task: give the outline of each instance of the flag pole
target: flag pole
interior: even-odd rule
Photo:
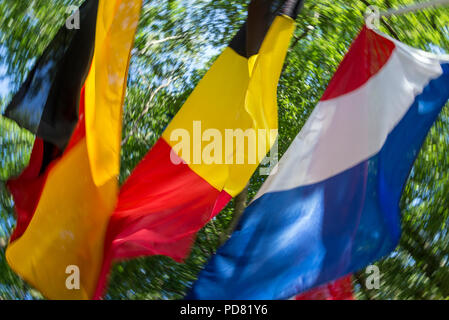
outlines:
[[[365,15],[365,22],[368,28],[373,29],[379,29],[380,22],[381,18],[388,17],[395,15],[401,15],[407,13],[413,12],[422,11],[429,8],[445,6],[449,5],[449,0],[434,0],[430,1],[421,3],[417,3],[409,6],[405,6],[397,9],[388,9],[390,10],[380,12],[379,8],[374,5],[368,6]],[[383,23],[386,24],[386,22],[382,20]]]
[[[413,5],[403,7],[396,9],[391,9],[386,11],[380,12],[379,16],[382,17],[389,17],[393,15],[401,15],[407,13],[425,10],[426,9],[434,7],[446,6],[449,5],[449,0],[435,0],[426,2],[422,3],[418,3]]]

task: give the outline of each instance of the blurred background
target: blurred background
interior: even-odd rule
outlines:
[[[145,0],[131,62],[124,112],[124,124],[121,172],[120,181],[124,181],[139,161],[156,141],[213,61],[230,40],[246,18],[248,0],[175,0],[155,1]],[[380,289],[367,290],[364,284],[368,275],[363,271],[353,276],[356,299],[449,299],[449,237],[447,225],[449,217],[449,110],[447,105],[429,134],[411,173],[401,201],[403,235],[400,244],[392,254],[376,264],[381,272]],[[300,130],[324,91],[330,79],[364,22],[363,16],[368,5],[375,5],[383,10],[423,1],[395,0],[308,0],[297,20],[297,27],[288,55],[278,90],[280,141],[279,150],[282,155]],[[205,263],[230,232],[243,204],[253,197],[265,179],[256,173],[247,190],[233,201],[199,233],[191,255],[185,264],[179,264],[166,257],[154,257],[139,259],[115,265],[106,299],[181,299]],[[69,15],[67,8],[71,5],[80,5],[83,0],[1,0],[0,5],[0,115],[25,77],[27,73]],[[25,284],[8,266],[4,255],[9,236],[15,225],[13,202],[5,186],[5,180],[19,174],[28,163],[34,137],[11,121],[0,116],[0,299],[42,299],[40,293]],[[382,19],[381,31],[411,46],[438,53],[449,53],[449,6]]]

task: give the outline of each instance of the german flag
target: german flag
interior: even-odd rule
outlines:
[[[110,220],[106,236],[103,267],[95,297],[100,298],[104,291],[108,272],[113,261],[149,255],[165,255],[181,262],[188,254],[196,232],[224,208],[231,199],[242,191],[263,158],[275,143],[276,135],[270,134],[278,128],[277,85],[294,29],[294,21],[303,1],[293,0],[282,1],[254,0],[249,5],[247,21],[200,82],[158,141],[144,158],[121,188],[117,207]],[[215,146],[227,145],[226,135],[239,131],[248,133],[246,148],[245,141],[236,142],[229,148],[202,147],[201,139],[208,141]],[[203,154],[209,155],[215,161],[205,161]],[[257,150],[258,158],[246,150]],[[251,138],[251,131],[256,133]]]
[[[130,54],[140,14],[141,0],[86,0],[80,8],[80,29],[71,30],[63,26],[38,61],[7,109],[6,115],[37,135],[29,166],[20,177],[8,181],[8,187],[14,198],[18,221],[6,253],[7,260],[12,269],[47,297],[53,299],[91,299],[94,295],[103,259],[103,245],[109,219],[117,203],[119,163],[122,122],[122,111]],[[73,287],[67,282],[72,267],[78,268],[80,284]]]

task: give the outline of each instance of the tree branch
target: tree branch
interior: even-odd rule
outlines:
[[[298,42],[306,37],[310,31],[314,30],[315,27],[309,24],[300,36],[294,36],[295,41],[293,43],[291,46],[291,48],[294,48],[298,43]],[[311,11],[315,8],[317,4],[315,3],[310,7],[309,11]]]
[[[248,198],[248,189],[249,185],[247,185],[243,190],[234,200],[234,214],[229,226],[225,232],[221,235],[220,239],[220,243],[221,245],[225,243],[229,238],[232,234],[236,228],[241,217],[246,207],[246,203]]]
[[[293,48],[297,45],[299,41],[305,38],[311,30],[313,30],[314,29],[310,28],[307,27],[300,36],[294,36],[294,38],[295,40],[291,46],[291,48]]]
[[[184,38],[184,35],[180,35],[176,36],[172,36],[165,38],[148,42],[142,50],[138,51],[139,54],[143,54],[144,55],[148,49],[152,46],[156,45],[173,40],[181,39]]]
[[[400,246],[404,249],[413,257],[415,261],[423,261],[423,264],[418,264],[418,266],[422,271],[435,285],[439,290],[441,294],[445,296],[449,295],[449,282],[445,279],[436,279],[436,274],[442,265],[442,258],[430,252],[428,243],[426,241],[414,228],[407,223],[403,223],[402,225],[404,236],[401,237]]]
[[[156,88],[151,95],[143,111],[142,112],[134,122],[134,124],[128,135],[123,140],[121,145],[124,146],[135,132],[136,132],[138,128],[138,124],[143,117],[148,113],[151,107],[153,101],[159,92],[163,89],[171,85],[174,81],[178,79],[180,77],[174,77],[176,78],[171,78],[165,83]]]

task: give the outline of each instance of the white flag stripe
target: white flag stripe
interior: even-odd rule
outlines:
[[[305,125],[279,163],[279,167],[275,175],[270,176],[256,195],[255,199],[268,192],[283,191],[323,181],[344,171],[368,159],[380,151],[388,135],[400,121],[412,105],[414,100],[431,80],[439,77],[442,73],[441,60],[434,55],[402,45],[397,45],[386,65],[364,85],[352,92],[333,99],[319,102]]]

